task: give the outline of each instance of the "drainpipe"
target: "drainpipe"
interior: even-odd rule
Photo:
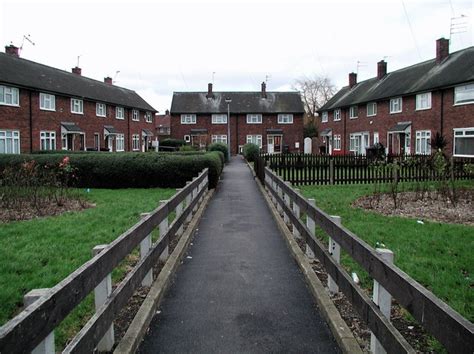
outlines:
[[[443,137],[444,123],[444,91],[445,90],[441,89],[441,99],[440,116],[440,133]]]
[[[130,126],[130,118],[131,120],[130,114],[131,110],[129,109],[126,110],[128,111],[127,118],[127,141],[128,145],[126,151],[131,151],[131,143]]]
[[[29,91],[29,125],[30,143],[30,153],[34,152],[33,151],[33,129],[32,127],[33,121],[32,114],[33,116],[32,109],[32,93],[30,89]]]
[[[343,115],[342,120],[343,118],[343,132],[344,144],[343,142],[344,150],[344,154],[348,153],[349,149],[347,149],[345,148],[349,146],[346,146],[347,139],[346,138],[346,110],[341,108],[341,115]]]

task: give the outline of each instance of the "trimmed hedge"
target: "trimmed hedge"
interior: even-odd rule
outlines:
[[[254,162],[257,158],[259,154],[259,148],[256,144],[250,143],[248,143],[243,146],[243,154],[246,160],[250,162]]]
[[[180,139],[175,139],[169,138],[161,141],[159,142],[160,146],[175,147],[179,148],[181,146],[186,145],[186,143],[185,141]]]
[[[219,143],[213,143],[209,145],[208,144],[207,150],[210,151],[220,151],[224,154],[225,162],[228,162],[228,148],[226,144],[217,142]]]
[[[58,165],[65,156],[69,156],[70,165],[75,170],[76,180],[73,186],[88,188],[152,188],[156,187],[169,188],[179,188],[185,186],[186,182],[197,176],[205,167],[209,168],[209,188],[215,188],[223,168],[221,152],[197,153],[173,153],[161,154],[139,153],[111,153],[107,154],[90,152],[85,154],[70,154],[66,153],[46,154],[0,155],[0,180],[2,171],[6,166],[19,165],[26,161],[34,160],[41,166],[47,166]]]

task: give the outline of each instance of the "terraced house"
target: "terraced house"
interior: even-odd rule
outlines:
[[[183,139],[195,146],[202,148],[211,143],[218,142],[228,144],[228,134],[230,138],[231,154],[238,154],[245,143],[255,143],[266,153],[277,153],[299,151],[303,151],[303,119],[304,109],[299,92],[266,92],[266,83],[262,83],[261,91],[251,92],[213,92],[213,84],[209,83],[207,92],[174,92],[171,109],[171,133],[173,138]],[[228,116],[230,117],[228,126]]]
[[[378,142],[385,146],[388,154],[431,154],[431,140],[437,132],[444,136],[448,143],[446,152],[452,156],[474,157],[474,46],[449,54],[449,41],[442,38],[436,41],[436,58],[389,73],[387,71],[387,63],[383,60],[378,63],[376,77],[358,83],[356,73],[349,73],[349,85],[343,88],[326,104],[319,111],[321,119],[319,140],[321,153],[338,154],[348,153],[365,154],[368,147]]]
[[[0,153],[24,153],[45,150],[63,150],[124,151],[144,151],[148,149],[154,136],[154,116],[157,111],[134,91],[113,85],[112,78],[106,77],[103,82],[83,77],[80,68],[74,67],[71,73],[34,62],[20,58],[18,48],[11,45],[6,47],[5,53],[0,53]]]

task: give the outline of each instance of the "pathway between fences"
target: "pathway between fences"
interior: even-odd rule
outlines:
[[[240,157],[236,157],[225,168],[222,181],[201,220],[195,238],[187,256],[177,272],[174,284],[170,288],[162,303],[159,311],[150,325],[150,329],[139,349],[140,353],[163,352],[310,352],[330,353],[339,352],[331,332],[319,313],[299,268],[291,256],[276,224],[248,168]]]

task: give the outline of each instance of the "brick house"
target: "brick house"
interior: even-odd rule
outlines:
[[[386,62],[382,60],[377,65],[377,77],[358,83],[356,73],[349,73],[349,85],[341,89],[318,112],[321,118],[319,133],[319,153],[339,154],[346,153],[365,154],[366,148],[378,142],[385,146],[387,153],[398,154],[431,154],[431,140],[438,132],[446,138],[448,143],[446,150],[448,155],[474,157],[474,46],[449,54],[449,41],[442,38],[436,41],[436,58],[388,73]]]
[[[166,110],[164,115],[155,115],[155,120],[156,134],[159,138],[161,140],[168,138],[171,136],[171,129],[170,124],[171,118],[169,110]]]
[[[18,48],[11,46],[6,46],[6,53],[0,53],[0,153],[25,153],[43,150],[91,150],[122,151],[142,151],[147,150],[154,135],[154,124],[153,120],[156,110],[146,102],[134,91],[113,85],[112,79],[108,77],[102,82],[81,76],[81,69],[77,67],[73,68],[71,73],[34,62],[20,58]]]
[[[303,151],[303,121],[304,109],[299,92],[266,92],[266,83],[262,83],[261,91],[253,92],[214,92],[212,84],[208,84],[208,92],[174,92],[171,109],[171,134],[173,138],[185,140],[193,145],[203,148],[212,142],[222,142],[227,144],[228,128],[227,122],[228,110],[230,111],[230,138],[231,154],[238,154],[242,146],[247,143],[256,143],[264,152],[273,153]]]

